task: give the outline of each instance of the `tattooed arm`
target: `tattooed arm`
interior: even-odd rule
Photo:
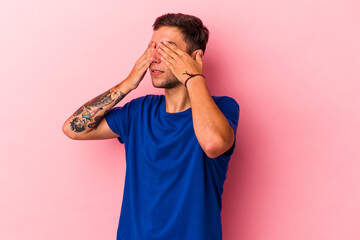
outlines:
[[[63,132],[69,137],[73,139],[97,139],[110,138],[117,137],[117,134],[113,133],[108,126],[105,130],[107,123],[104,127],[105,122],[104,120],[100,128],[101,131],[96,131],[97,137],[91,136],[90,132],[97,129],[100,123],[104,119],[104,115],[113,107],[125,97],[131,90],[126,81],[124,81],[109,90],[87,102],[83,105],[69,118],[65,122],[63,126]]]
[[[103,139],[119,137],[116,133],[112,132],[106,122],[104,117],[108,111],[124,98],[127,94],[138,87],[151,63],[149,57],[152,52],[155,48],[155,43],[150,42],[146,50],[138,60],[127,78],[112,88],[87,102],[83,105],[71,116],[64,122],[62,130],[69,138],[78,140]]]

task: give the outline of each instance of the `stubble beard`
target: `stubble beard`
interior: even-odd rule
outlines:
[[[173,75],[169,76],[166,76],[165,81],[162,81],[160,84],[156,85],[155,84],[153,79],[152,78],[152,83],[155,88],[159,88],[170,89],[175,87],[181,84],[181,82]]]

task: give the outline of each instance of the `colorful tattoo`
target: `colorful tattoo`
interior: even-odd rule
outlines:
[[[76,132],[80,132],[84,131],[87,127],[96,129],[99,124],[109,109],[106,110],[104,114],[96,116],[104,107],[114,103],[113,107],[127,95],[120,91],[120,95],[115,91],[108,91],[89,101],[82,106],[73,114],[74,118],[70,123],[71,129]],[[116,98],[112,98],[112,94],[114,97]]]

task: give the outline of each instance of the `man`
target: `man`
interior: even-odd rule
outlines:
[[[239,117],[239,105],[231,97],[214,97],[209,93],[203,73],[203,57],[208,39],[208,30],[197,17],[178,13],[179,14],[166,14],[157,18],[153,26],[154,32],[145,52],[136,62],[128,77],[112,88],[81,106],[63,125],[63,131],[70,138],[80,140],[117,138],[121,143],[125,143],[126,157],[126,173],[123,200],[117,235],[117,239],[126,240],[151,240],[156,239],[173,240],[222,240],[221,217],[221,197],[229,161],[235,146],[235,135]],[[165,95],[148,95],[133,100],[120,107],[112,108],[129,93],[137,88],[149,68],[153,86],[165,89]]]

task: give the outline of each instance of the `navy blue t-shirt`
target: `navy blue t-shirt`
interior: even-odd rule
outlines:
[[[165,95],[147,95],[128,102],[122,107],[114,107],[104,116],[111,130],[119,135],[118,141],[125,143],[126,159],[126,172],[123,199],[117,234],[117,240],[222,240],[222,234],[221,215],[223,186],[230,158],[234,150],[235,144],[225,153],[216,158],[209,158],[202,149],[194,133],[191,108],[179,113],[168,113],[165,109]],[[227,119],[231,127],[236,131],[239,118],[239,106],[235,100],[229,97],[213,97],[214,101]]]

